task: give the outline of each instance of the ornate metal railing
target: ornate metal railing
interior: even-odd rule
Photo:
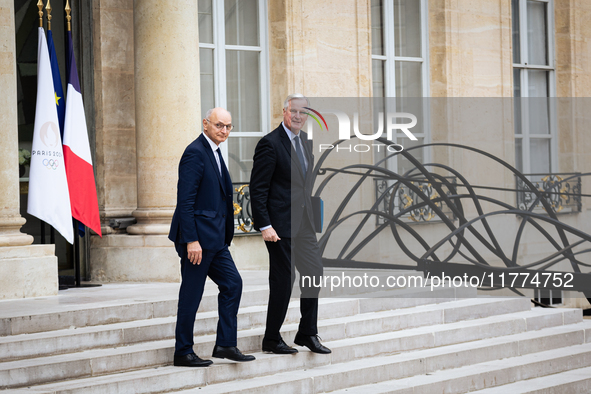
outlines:
[[[234,192],[233,196],[234,200],[233,204],[234,208],[234,216],[236,227],[235,232],[248,233],[255,232],[253,224],[250,198],[249,185],[242,183],[233,183]]]
[[[581,173],[555,173],[553,174],[523,174],[533,185],[540,192],[542,192],[542,198],[546,200],[554,213],[564,213],[581,212],[582,207],[581,190]],[[516,177],[517,201],[517,205],[519,209],[527,211],[540,212],[545,212],[545,209],[540,198],[533,192],[529,190],[521,178]]]
[[[448,143],[436,143],[412,147],[393,154],[374,165],[353,164],[338,169],[325,166],[328,156],[337,149],[326,150],[318,160],[314,170],[315,177],[324,177],[316,185],[315,196],[322,197],[332,217],[325,217],[325,228],[319,240],[324,266],[344,268],[422,270],[425,276],[465,274],[483,279],[478,283],[481,288],[508,288],[521,295],[520,289],[581,291],[591,299],[591,235],[559,220],[556,213],[566,211],[569,206],[572,212],[581,211],[581,198],[590,196],[581,193],[581,178],[590,174],[556,174],[533,181],[506,162],[496,156],[472,147]],[[501,185],[473,185],[460,171],[440,163],[421,163],[412,155],[414,149],[423,149],[428,146],[441,146],[454,153],[477,155],[476,160],[485,160],[487,168],[511,172],[519,181],[517,189],[506,188]],[[396,242],[397,250],[408,256],[408,263],[398,264],[360,260],[366,247],[371,248],[371,241],[384,231],[389,231]],[[404,218],[422,209],[424,219],[439,220],[448,228],[434,240],[432,230],[427,239],[420,233],[424,227],[413,226]],[[355,197],[361,191],[365,181],[384,182],[373,206],[354,206],[349,203],[363,200]],[[384,168],[384,161],[400,154],[415,167],[405,174],[399,174]],[[527,227],[528,239],[536,236],[552,249],[540,247],[525,260],[520,257]],[[325,194],[335,182],[342,186],[341,177],[353,177],[348,192]],[[520,219],[508,229],[495,220],[496,226],[490,221],[500,217],[511,217]],[[511,205],[507,192],[522,193],[524,198],[519,204]],[[363,228],[371,217],[380,217],[378,224],[369,234]],[[531,281],[500,282],[515,275],[527,276]],[[337,253],[335,258],[323,256],[330,240],[332,254]],[[383,208],[393,206],[393,196],[398,196],[399,210]],[[392,141],[380,138],[373,142],[392,146]],[[508,242],[508,231],[513,231],[512,242]],[[342,231],[334,232],[342,226],[346,229],[345,236]],[[549,277],[553,278],[550,287],[546,286]],[[336,141],[331,145],[335,147],[344,141]],[[500,191],[506,200],[498,199]],[[408,243],[409,235],[413,240],[411,247]],[[453,214],[453,218],[446,214],[446,209]],[[535,211],[539,206],[544,212]]]
[[[374,179],[375,185],[376,201],[378,201],[377,209],[382,212],[389,214],[395,214],[403,210],[408,210],[400,219],[410,222],[421,223],[438,222],[442,221],[429,205],[421,205],[420,203],[424,201],[423,197],[417,193],[411,188],[404,184],[384,179]],[[444,212],[451,220],[455,219],[453,212],[445,206],[438,199],[439,193],[429,181],[424,179],[419,179],[409,182],[417,187],[420,192],[430,200],[438,200],[434,204]],[[455,193],[456,177],[446,177],[451,187],[444,186],[444,191],[448,196]],[[376,215],[376,225],[384,224],[387,220],[384,216]]]

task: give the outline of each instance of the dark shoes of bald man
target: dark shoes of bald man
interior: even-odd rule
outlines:
[[[242,362],[252,361],[255,360],[255,357],[251,355],[246,355],[242,354],[240,350],[236,346],[230,347],[224,347],[216,345],[213,351],[212,357],[219,358],[225,358],[233,361]]]
[[[174,356],[174,366],[197,367],[205,367],[214,363],[210,360],[205,360],[201,359],[194,353],[190,353],[185,355],[179,356]]]
[[[251,355],[245,355],[236,347],[224,347],[216,345],[213,351],[212,357],[219,358],[225,358],[233,361],[242,362],[251,361],[255,360],[255,357]],[[214,363],[210,360],[204,360],[200,358],[194,353],[191,353],[186,355],[174,357],[174,366],[197,367],[206,367]]]

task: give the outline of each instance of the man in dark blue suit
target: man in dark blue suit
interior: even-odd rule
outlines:
[[[220,292],[218,298],[218,311],[219,317],[216,342],[212,356],[218,358],[226,358],[236,361],[253,361],[255,356],[242,354],[237,347],[237,316],[242,290],[242,280],[228,249],[233,237],[233,196],[231,179],[220,152],[219,145],[226,140],[232,128],[230,113],[222,108],[216,108],[208,111],[203,123],[203,133],[185,149],[179,165],[179,177],[177,195],[177,206],[173,217],[169,238],[175,243],[175,247],[181,259],[181,269],[182,281],[179,294],[174,361],[174,366],[202,367],[212,364],[212,360],[202,360],[193,351],[193,333],[196,314],[201,300],[207,275],[217,284]]]

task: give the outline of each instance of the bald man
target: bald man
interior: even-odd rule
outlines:
[[[234,263],[228,248],[233,237],[233,196],[231,179],[218,146],[227,139],[232,127],[231,113],[222,108],[215,108],[208,111],[203,123],[203,133],[185,149],[179,165],[179,177],[177,191],[177,203],[169,235],[181,259],[181,270],[182,280],[179,294],[174,361],[174,366],[197,367],[209,366],[213,361],[200,359],[193,351],[193,333],[196,314],[201,300],[207,275],[217,284],[219,289],[217,337],[212,356],[241,362],[254,360],[255,356],[242,354],[237,347],[237,315],[242,292],[242,279]]]

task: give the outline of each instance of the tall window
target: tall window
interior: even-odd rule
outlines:
[[[514,113],[516,168],[526,174],[548,174],[557,170],[557,159],[555,111],[550,98],[555,95],[554,31],[553,0],[512,0],[512,33],[513,55]],[[551,305],[562,303],[562,291],[536,291],[533,296],[541,303]],[[537,181],[541,175],[530,178]]]
[[[417,116],[418,122],[412,131],[419,141],[411,141],[399,129],[395,139],[406,148],[422,144],[427,140],[428,128],[423,115],[424,107],[423,98],[428,96],[428,60],[427,0],[371,0],[372,68],[373,97],[383,97],[385,105],[384,111],[397,112],[409,112]],[[401,174],[411,168],[410,162],[401,157],[396,161],[390,160],[389,167]],[[412,154],[421,161],[425,159],[425,151],[416,149]]]
[[[515,135],[516,167],[524,173],[548,173],[556,171],[556,149],[555,138],[556,128],[554,124],[555,116],[549,97],[555,96],[554,45],[553,0],[512,0],[513,64]]]
[[[233,182],[249,182],[254,149],[259,139],[269,130],[268,94],[267,12],[265,0],[198,0],[199,24],[199,39],[201,86],[201,106],[203,118],[208,109],[220,106],[228,109],[232,114],[233,129],[227,142],[222,145],[222,151]]]

